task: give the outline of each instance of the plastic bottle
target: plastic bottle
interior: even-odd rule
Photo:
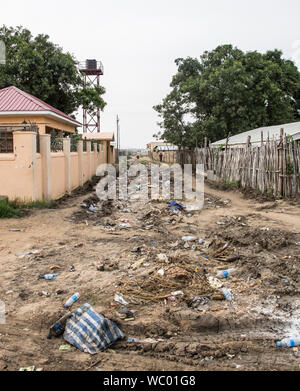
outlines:
[[[300,338],[292,338],[294,339],[288,338],[284,338],[283,340],[279,341],[276,343],[278,347],[292,347],[299,346],[300,344]]]
[[[236,269],[234,268],[230,268],[230,269],[219,271],[216,276],[218,278],[226,278],[231,275],[233,275],[236,271]]]
[[[128,342],[134,342],[139,343],[140,341],[138,338],[128,337]]]
[[[69,312],[66,314],[53,324],[50,328],[50,329],[49,333],[47,337],[49,340],[53,336],[57,337],[58,336],[62,335],[65,329],[65,324],[67,320],[72,314],[73,313]]]
[[[196,237],[192,236],[183,236],[182,239],[184,241],[195,241],[198,239]]]
[[[47,274],[42,277],[43,278],[47,280],[52,280],[56,278],[58,274]]]
[[[78,292],[76,293],[71,297],[68,299],[64,305],[65,308],[68,308],[69,307],[79,299],[80,295]]]
[[[231,293],[226,288],[222,288],[221,291],[223,292],[225,299],[231,302],[232,300]]]

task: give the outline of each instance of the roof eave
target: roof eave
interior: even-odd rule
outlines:
[[[62,122],[64,122],[70,124],[77,127],[78,126],[82,126],[82,124],[76,120],[72,120],[70,119],[50,111],[0,111],[0,116],[22,116],[39,115],[43,115],[53,117],[56,119],[58,119]]]

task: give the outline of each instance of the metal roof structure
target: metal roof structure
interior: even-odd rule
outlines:
[[[99,133],[83,133],[83,139],[89,140],[102,141],[114,141],[114,133],[112,132],[103,132]]]
[[[74,126],[79,126],[82,124],[75,119],[32,95],[21,90],[14,86],[10,86],[0,90],[0,116],[7,115],[51,115],[57,118],[58,117],[66,122],[71,122]]]
[[[158,146],[153,149],[157,152],[158,151],[177,151],[178,149],[178,147],[174,145],[166,145],[162,146]]]
[[[272,139],[279,140],[280,136],[280,129],[283,128],[284,130],[284,134],[288,136],[292,136],[294,140],[300,140],[300,122],[291,123],[285,124],[259,128],[247,131],[230,137],[228,141],[229,146],[245,144],[247,143],[248,136],[251,136],[251,144],[261,143],[261,132],[263,132],[263,141],[266,142],[268,138]],[[213,143],[211,143],[211,147],[226,144],[226,139],[222,139]]]

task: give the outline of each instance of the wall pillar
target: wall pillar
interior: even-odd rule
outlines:
[[[19,189],[15,193],[20,194],[19,198],[23,198],[25,200],[35,201],[38,197],[38,173],[37,168],[36,137],[36,133],[34,132],[15,131],[13,134],[14,151],[16,162],[16,168],[23,170],[22,178],[25,181],[23,190]],[[21,181],[13,185],[17,188],[21,185]]]
[[[79,186],[83,186],[84,181],[83,176],[83,140],[79,140],[78,143],[77,149],[78,155],[78,166],[79,182]]]
[[[105,140],[104,142],[103,140],[103,146],[104,158],[104,162],[107,163],[108,163],[108,155],[109,157],[108,150],[108,146],[109,142]]]
[[[63,150],[65,157],[65,189],[67,193],[70,193],[71,191],[71,177],[70,158],[70,138],[64,138],[63,141]]]
[[[87,167],[88,165],[87,170],[87,174],[88,180],[91,180],[92,176],[92,172],[91,155],[91,141],[87,141]]]
[[[42,180],[43,184],[42,189],[43,199],[47,201],[50,201],[52,197],[51,180],[51,162],[50,139],[50,135],[46,134],[40,134],[40,150],[42,161]]]
[[[93,175],[97,174],[96,173],[97,168],[98,164],[98,154],[97,143],[94,143],[94,160]]]

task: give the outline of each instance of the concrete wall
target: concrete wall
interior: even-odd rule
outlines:
[[[42,200],[54,200],[82,185],[94,176],[99,165],[107,162],[106,148],[98,152],[95,144],[94,151],[91,151],[91,142],[87,141],[87,151],[83,153],[83,142],[79,140],[77,152],[70,152],[70,138],[63,139],[63,151],[54,153],[50,151],[50,135],[44,134],[40,134],[40,153],[36,153],[36,133],[32,132],[22,132],[18,131],[13,133],[14,145],[14,153],[9,154],[0,153],[0,195],[4,195],[8,196],[10,200],[19,199],[23,201]],[[114,152],[112,152],[109,157],[113,164]]]

